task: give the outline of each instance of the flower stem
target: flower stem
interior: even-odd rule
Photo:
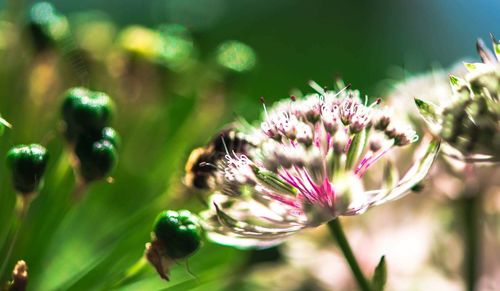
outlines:
[[[126,282],[140,274],[145,268],[147,265],[147,261],[145,257],[141,255],[141,258],[132,265],[126,270],[121,278],[112,285],[111,289],[115,289],[120,287]]]
[[[333,236],[336,240],[347,261],[361,291],[371,291],[371,287],[369,282],[365,277],[354,255],[341,225],[340,220],[337,218],[328,222],[328,226]]]
[[[25,197],[20,199],[21,202],[21,206],[19,214],[19,220],[17,226],[13,226],[14,232],[9,246],[3,262],[0,268],[0,277],[3,275],[11,256],[15,246],[16,246],[17,241],[20,230],[27,216],[28,211],[30,203],[30,199]]]
[[[464,278],[466,282],[466,290],[471,291],[475,290],[476,282],[478,274],[479,260],[479,242],[480,238],[479,221],[479,208],[479,195],[474,195],[462,198],[462,202],[464,223],[464,263],[463,268],[464,274]]]

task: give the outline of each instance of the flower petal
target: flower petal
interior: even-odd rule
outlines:
[[[434,137],[430,142],[423,156],[419,158],[415,164],[411,167],[403,178],[398,182],[397,186],[387,193],[384,197],[380,199],[375,196],[377,198],[370,202],[371,205],[379,205],[388,201],[395,200],[401,197],[405,194],[415,185],[424,179],[438,154],[440,147],[440,140]]]

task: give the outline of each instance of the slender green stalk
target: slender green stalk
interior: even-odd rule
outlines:
[[[369,282],[365,277],[354,255],[347,239],[340,223],[339,217],[337,218],[328,222],[328,226],[333,236],[336,240],[347,261],[361,291],[371,291],[371,286]]]
[[[29,199],[22,199],[22,203],[19,215],[19,221],[17,227],[14,228],[14,233],[9,246],[3,262],[0,268],[0,278],[4,273],[6,268],[12,254],[14,247],[15,247],[20,230],[27,216],[28,211],[29,207],[30,201]]]
[[[475,290],[476,283],[479,271],[479,258],[480,260],[479,251],[480,229],[479,220],[479,195],[474,195],[462,198],[463,218],[464,234],[464,263],[463,268],[464,274],[464,278],[466,282],[466,290],[471,291]]]
[[[73,191],[71,195],[74,202],[77,203],[81,201],[84,197],[84,195],[88,187],[88,183],[82,180],[84,179],[81,178],[77,178]]]
[[[112,285],[109,289],[116,289],[120,287],[125,283],[131,279],[139,275],[145,268],[148,264],[147,260],[144,256],[140,256],[142,257],[132,265],[124,272],[122,277]]]

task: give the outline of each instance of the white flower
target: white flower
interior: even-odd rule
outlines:
[[[400,180],[398,171],[389,161],[382,165],[381,160],[403,147],[415,144],[419,137],[412,128],[393,119],[378,108],[379,99],[370,105],[361,101],[358,91],[345,88],[337,92],[327,91],[307,96],[302,100],[283,101],[265,113],[257,143],[244,154],[236,152],[228,152],[225,158],[224,180],[211,197],[211,208],[201,214],[204,227],[208,232],[208,237],[217,242],[242,247],[263,247],[276,244],[303,228],[318,226],[339,216],[361,214],[370,207],[400,198],[425,177],[439,149],[439,142],[435,140],[425,145],[426,149]],[[380,126],[381,115],[384,119],[386,126]],[[369,170],[376,167],[373,176]]]

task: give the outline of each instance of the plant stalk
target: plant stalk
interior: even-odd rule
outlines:
[[[9,261],[15,246],[17,242],[18,237],[23,224],[27,216],[28,211],[30,203],[31,202],[29,198],[24,197],[21,199],[22,203],[19,215],[19,220],[18,224],[15,228],[12,238],[3,262],[0,268],[0,279],[4,273]]]
[[[463,264],[464,277],[466,284],[466,290],[471,291],[475,290],[479,269],[479,263],[480,259],[479,252],[480,230],[479,219],[479,195],[474,195],[462,198],[463,217],[464,235],[464,266]]]
[[[363,291],[372,291],[371,285],[364,275],[354,255],[347,239],[344,232],[341,224],[339,218],[337,218],[328,222],[328,226],[333,236],[337,242],[347,261],[359,287]]]
[[[120,287],[126,282],[140,274],[145,268],[148,264],[147,260],[144,256],[140,256],[142,257],[132,265],[124,272],[123,276],[110,287],[110,289],[116,289]]]

